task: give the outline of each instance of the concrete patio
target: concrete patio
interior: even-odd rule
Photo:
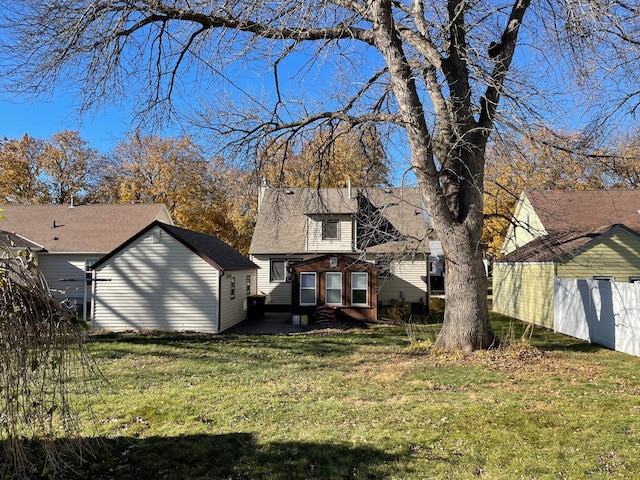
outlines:
[[[312,325],[293,325],[292,320],[292,316],[290,312],[265,312],[263,318],[248,319],[233,327],[225,332],[227,334],[254,334],[258,335],[262,334],[269,335],[302,333],[303,332],[317,329],[319,327]],[[320,328],[326,328],[325,324]]]

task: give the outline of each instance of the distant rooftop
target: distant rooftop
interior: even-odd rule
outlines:
[[[0,215],[5,218],[0,221],[0,229],[13,235],[17,235],[40,246],[50,253],[107,253],[155,220],[159,220],[169,224],[173,223],[164,204],[97,204],[72,206],[68,205],[0,205],[1,210]]]

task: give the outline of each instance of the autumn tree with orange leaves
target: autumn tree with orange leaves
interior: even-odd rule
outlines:
[[[259,153],[256,175],[272,186],[292,187],[334,188],[346,186],[349,181],[355,186],[387,185],[389,172],[383,147],[375,129],[366,128],[352,129],[341,128],[335,129],[316,130],[309,140],[296,142],[292,140],[275,142]]]
[[[516,139],[502,137],[495,142],[488,151],[486,164],[484,204],[485,218],[483,237],[488,256],[495,257],[499,255],[515,206],[521,192],[525,189],[596,189],[605,188],[607,184],[603,171],[603,157],[593,150],[583,135],[575,133],[558,134],[547,131],[539,131]]]
[[[237,231],[229,217],[230,207],[230,199],[216,167],[216,161],[210,161],[205,157],[202,147],[196,144],[190,137],[170,138],[163,139],[157,136],[145,136],[137,132],[117,145],[112,153],[108,166],[104,171],[98,193],[98,197],[102,202],[125,203],[162,203],[167,207],[176,225],[181,227],[215,235],[237,248]]]
[[[78,201],[83,201],[90,196],[95,185],[102,160],[102,156],[85,141],[80,136],[77,131],[66,130],[54,134],[51,139],[46,140],[36,139],[26,134],[19,139],[3,139],[0,143],[0,201],[6,203],[35,204],[54,203],[58,204],[69,203],[74,199]]]
[[[47,203],[48,199],[45,185],[39,177],[40,171],[40,161],[44,148],[44,142],[25,134],[19,139],[13,139],[3,138],[0,142],[0,202],[5,203],[30,204]]]

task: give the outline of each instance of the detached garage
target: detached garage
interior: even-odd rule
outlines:
[[[92,329],[112,331],[141,330],[193,331],[219,333],[233,326],[247,318],[247,296],[256,293],[257,266],[237,251],[216,237],[176,227],[159,222],[154,222],[94,264],[92,323]]]

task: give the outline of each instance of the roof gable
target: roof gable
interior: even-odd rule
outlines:
[[[259,268],[255,264],[245,257],[239,252],[215,236],[197,232],[169,225],[159,221],[155,221],[127,240],[120,245],[93,265],[94,270],[107,263],[114,257],[123,251],[130,245],[153,229],[158,228],[167,233],[205,261],[220,270],[235,269],[241,270]]]
[[[514,251],[497,260],[496,263],[549,263],[563,262],[583,252],[617,232],[621,231],[640,239],[640,234],[624,225],[616,224],[603,226],[585,231],[556,231],[537,238]]]
[[[109,252],[146,226],[157,220],[172,224],[171,218],[164,204],[90,204],[73,206],[65,205],[5,205],[1,207],[4,220],[0,220],[0,229],[20,235],[41,246],[49,253],[105,253]]]
[[[323,189],[299,188],[290,189],[266,188],[262,198],[250,249],[250,254],[299,253],[305,252],[305,226],[307,216],[332,215],[347,215],[355,217],[361,212],[363,203],[369,204],[386,226],[384,231],[392,235],[384,241],[391,244],[398,241],[400,236],[404,240],[410,238],[415,243],[424,242],[428,251],[428,227],[420,193],[416,187],[392,188],[371,187],[364,189],[352,190],[345,188]],[[358,199],[365,198],[366,203]]]

